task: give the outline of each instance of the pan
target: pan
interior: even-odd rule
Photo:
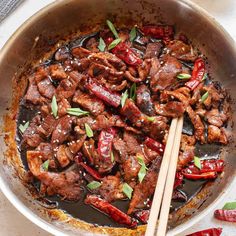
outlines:
[[[209,75],[222,83],[234,101],[236,97],[236,63],[236,48],[233,41],[220,25],[203,10],[188,0],[139,0],[135,1],[127,0],[66,0],[64,1],[57,1],[38,12],[21,26],[8,41],[0,52],[0,163],[0,187],[2,191],[15,207],[30,220],[40,227],[55,235],[101,235],[105,234],[116,235],[143,235],[146,226],[140,226],[134,230],[122,228],[103,226],[97,226],[78,219],[57,208],[50,209],[47,204],[39,199],[34,188],[26,183],[25,170],[17,148],[16,135],[16,120],[19,109],[19,102],[23,95],[27,86],[26,79],[27,72],[37,63],[62,44],[76,37],[80,34],[87,34],[98,29],[100,25],[104,23],[106,19],[111,19],[118,26],[131,26],[135,24],[162,23],[174,25],[177,32],[183,32],[202,53],[207,56]],[[216,146],[198,149],[201,154],[218,155],[226,161],[225,172],[213,183],[208,183],[186,204],[170,215],[168,235],[175,235],[185,230],[202,218],[223,198],[234,178],[236,166],[235,157],[236,151],[233,137],[230,145],[219,150]],[[232,126],[232,133],[235,134],[235,127]],[[82,210],[78,215],[87,214]],[[232,124],[236,119],[233,114]],[[232,104],[234,111],[236,105]]]

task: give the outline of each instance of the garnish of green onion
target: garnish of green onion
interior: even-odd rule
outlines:
[[[130,97],[134,102],[136,98],[136,83],[133,83],[133,84],[130,89]]]
[[[55,95],[54,95],[52,99],[51,105],[51,109],[54,117],[56,118],[57,116],[58,111],[58,107]]]
[[[207,73],[205,73],[202,79],[202,81],[206,80],[207,78]]]
[[[133,27],[130,32],[129,37],[129,38],[131,42],[135,39],[137,34],[136,27]]]
[[[101,185],[101,183],[97,181],[94,181],[90,182],[88,185],[87,183],[87,187],[91,190],[93,190],[99,188]]]
[[[25,124],[20,124],[19,126],[19,130],[21,131],[22,135],[28,127],[29,126],[29,122],[28,120]]]
[[[128,90],[126,90],[123,94],[122,92],[121,103],[122,108],[125,104],[126,100],[128,97]]]
[[[90,126],[86,123],[85,124],[85,128],[86,134],[89,138],[93,137],[93,131]]]
[[[195,156],[194,157],[194,165],[199,169],[201,169],[202,168],[201,163],[201,161],[199,157]]]
[[[109,50],[113,49],[114,47],[118,45],[121,41],[121,40],[122,39],[118,38],[116,39],[109,44],[108,49]]]
[[[178,74],[177,77],[178,79],[185,80],[186,78],[186,80],[191,78],[191,75],[186,73],[180,73],[182,74]]]
[[[130,199],[131,199],[133,190],[132,186],[131,188],[127,183],[124,183],[123,186],[122,190],[125,195]]]
[[[148,115],[147,119],[152,122],[156,121],[155,120],[155,117],[149,117]]]
[[[90,113],[87,111],[85,111],[79,108],[68,108],[67,111],[68,114],[75,116],[80,116],[87,115]]]
[[[102,52],[104,52],[106,45],[103,39],[100,37],[99,42],[98,49]]]
[[[232,210],[236,209],[236,202],[227,202],[222,209],[225,210]]]
[[[115,160],[113,151],[111,151],[111,162],[113,163]]]
[[[208,98],[209,94],[208,90],[207,92],[204,93],[201,98],[201,102],[204,103],[207,98]]]
[[[49,166],[49,160],[46,160],[42,165],[43,170],[46,171],[48,170]]]
[[[143,159],[141,156],[138,156],[138,162],[141,166],[141,167],[138,174],[139,182],[141,183],[143,180],[146,174],[146,172],[147,168]]]
[[[109,28],[112,32],[115,37],[116,38],[117,38],[118,40],[119,36],[112,22],[108,20],[106,22]]]

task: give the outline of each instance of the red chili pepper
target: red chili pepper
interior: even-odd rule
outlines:
[[[112,143],[116,133],[116,130],[114,128],[110,128],[106,130],[102,130],[99,136],[98,145],[98,152],[100,156],[100,158],[103,162],[107,163],[111,163],[111,157],[112,147]]]
[[[236,210],[227,210],[217,209],[219,210],[215,210],[214,215],[215,218],[219,220],[231,222],[236,222]]]
[[[142,222],[142,223],[147,224],[149,218],[150,212],[150,210],[139,210],[141,211],[136,211],[134,214],[135,217]]]
[[[193,90],[201,83],[203,78],[206,71],[205,68],[205,64],[202,58],[199,58],[195,61],[194,66],[192,73],[191,79],[187,82],[185,84],[186,86],[192,90]]]
[[[201,169],[197,168],[194,164],[191,164],[186,168],[192,172],[190,173],[199,174],[209,172],[216,172],[221,173],[224,169],[224,161],[222,160],[213,159],[209,160],[201,160]]]
[[[133,66],[137,66],[141,64],[142,64],[142,59],[138,57],[138,55],[124,42],[122,42],[117,45],[111,50],[113,54],[114,54],[119,58],[129,65]]]
[[[93,178],[97,180],[101,180],[102,178],[102,176],[94,169],[82,162],[80,162],[79,165],[81,165]]]
[[[222,232],[222,228],[211,228],[209,229],[208,229],[200,231],[190,234],[186,235],[187,236],[220,236]]]
[[[112,92],[105,87],[102,87],[104,86],[98,84],[91,79],[90,79],[88,83],[84,86],[99,98],[107,103],[112,106],[117,107],[119,106],[121,102],[121,98],[119,94]]]
[[[172,39],[173,39],[174,33],[174,28],[172,26],[160,25],[154,26],[150,25],[148,26],[144,26],[142,29],[143,34],[149,36],[154,37],[152,38],[163,39],[168,41]]]
[[[157,152],[161,155],[163,155],[165,147],[166,146],[153,139],[148,137],[147,136],[144,142],[147,147]]]
[[[185,178],[194,180],[205,179],[215,179],[217,177],[217,173],[215,172],[209,172],[198,174],[191,173],[191,170],[190,173],[188,173],[189,169],[187,168],[182,170],[182,174],[183,174]]]
[[[183,184],[183,174],[182,176],[181,172],[177,172],[175,177],[174,188],[175,189]]]
[[[106,201],[95,195],[87,195],[85,201],[85,203],[91,205],[100,211],[104,213],[110,217],[116,222],[120,224],[123,224],[133,228],[137,226],[137,221],[136,221],[132,218],[117,208]]]

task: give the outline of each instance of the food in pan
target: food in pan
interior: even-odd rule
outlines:
[[[231,115],[229,97],[219,83],[210,79],[207,70],[206,61],[201,53],[194,48],[184,34],[175,34],[173,26],[159,25],[135,26],[131,29],[125,28],[117,29],[109,20],[101,31],[79,38],[63,45],[54,52],[50,59],[36,66],[28,76],[28,87],[21,103],[18,119],[20,138],[20,150],[25,164],[33,178],[32,183],[39,188],[40,195],[49,199],[53,196],[76,208],[75,201],[81,206],[98,210],[99,215],[105,214],[120,226],[133,227],[147,222],[167,137],[171,118],[184,116],[185,122],[182,136],[172,202],[186,203],[191,197],[185,190],[192,186],[197,186],[195,192],[199,190],[199,186],[209,181],[213,181],[224,169],[225,161],[218,158],[199,158],[195,153],[195,147],[210,144],[228,145],[229,139],[227,127]],[[119,207],[115,202],[124,202],[126,207]]]

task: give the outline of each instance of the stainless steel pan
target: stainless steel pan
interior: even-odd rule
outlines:
[[[16,125],[15,120],[18,109],[18,104],[26,86],[25,74],[29,68],[43,56],[57,46],[58,40],[67,40],[75,36],[74,32],[80,30],[83,34],[97,28],[109,18],[119,25],[132,25],[136,23],[156,23],[161,22],[175,25],[177,31],[184,32],[199,49],[207,56],[210,74],[227,88],[232,98],[236,99],[236,47],[232,40],[224,30],[206,13],[188,0],[138,0],[134,1],[128,0],[67,0],[63,1],[57,1],[40,11],[23,24],[8,41],[0,53],[0,140],[0,188],[15,207],[34,223],[55,235],[88,235],[101,234],[126,235],[141,235],[145,229],[144,225],[135,230],[121,228],[97,227],[70,217],[59,210],[45,209],[40,202],[35,200],[35,193],[26,183],[24,177],[24,170],[21,163],[15,140]],[[174,235],[189,227],[211,210],[228,189],[235,175],[236,163],[235,159],[236,153],[234,141],[229,147],[223,149],[221,154],[227,163],[224,174],[213,184],[209,184],[191,201],[184,207],[172,214],[169,223],[170,229],[169,234]],[[232,120],[236,122],[236,118],[234,115]]]

